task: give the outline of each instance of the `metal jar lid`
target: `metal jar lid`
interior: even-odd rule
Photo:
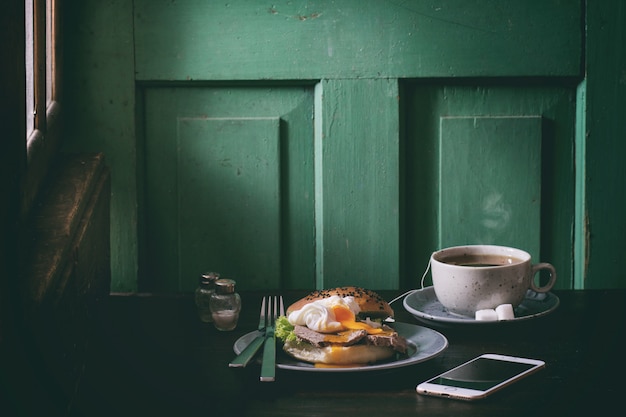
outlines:
[[[207,272],[200,275],[200,282],[203,284],[212,284],[217,280],[220,278],[220,274],[216,272]]]
[[[234,280],[230,279],[219,279],[215,281],[216,291],[216,293],[221,294],[231,294],[235,292],[235,287],[236,283]]]

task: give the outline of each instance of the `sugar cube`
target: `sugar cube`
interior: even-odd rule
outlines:
[[[503,304],[496,307],[495,311],[497,315],[497,319],[500,320],[511,320],[515,318],[514,312],[511,304]]]
[[[496,321],[498,320],[498,316],[495,310],[493,309],[482,309],[484,310],[479,310],[475,312],[475,319],[478,321]]]

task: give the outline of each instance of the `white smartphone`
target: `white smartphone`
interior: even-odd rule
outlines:
[[[494,354],[484,354],[418,385],[415,390],[421,394],[445,397],[464,400],[475,400],[483,398],[508,385],[545,367],[545,361]]]

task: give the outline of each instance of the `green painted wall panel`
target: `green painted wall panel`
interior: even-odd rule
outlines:
[[[580,0],[535,0],[517,1],[481,0],[462,2],[457,0],[383,1],[378,0],[312,1],[273,1],[235,0],[226,2],[151,0],[135,0],[135,31],[137,74],[138,80],[205,80],[304,79],[380,77],[404,78],[410,77],[509,76],[580,76],[582,37]]]
[[[177,162],[178,218],[178,252],[179,284],[177,291],[194,289],[198,282],[189,278],[196,277],[203,271],[228,271],[232,278],[236,277],[243,287],[247,281],[263,287],[278,287],[280,274],[280,118],[179,118],[178,123],[178,158]]]
[[[199,88],[177,87],[147,87],[144,92],[146,126],[141,148],[144,204],[141,208],[145,229],[142,239],[147,266],[140,290],[146,291],[167,291],[190,290],[196,286],[198,275],[206,269],[215,270],[236,280],[242,289],[313,287],[315,270],[313,147],[313,89],[309,86],[206,86]]]
[[[322,131],[316,137],[318,144],[316,158],[320,158],[316,175],[317,195],[323,195],[321,235],[317,257],[319,262],[317,287],[329,287],[340,285],[359,285],[371,288],[398,288],[400,284],[400,265],[399,124],[399,94],[397,81],[385,79],[369,80],[322,80],[320,101]]]
[[[133,4],[131,0],[63,0],[62,33],[62,68],[63,82],[62,101],[63,127],[66,133],[63,144],[64,151],[77,152],[103,152],[111,172],[111,249],[112,291],[137,291],[138,259],[138,217],[137,155],[135,78],[134,61]]]
[[[581,133],[581,152],[585,166],[583,189],[580,204],[581,208],[580,243],[585,257],[579,259],[577,266],[577,279],[584,288],[626,288],[626,280],[623,273],[623,254],[626,247],[626,166],[623,159],[626,154],[626,124],[624,119],[626,101],[626,3],[620,0],[587,1],[587,59],[585,64],[586,76],[585,94],[581,103],[582,109],[581,114],[584,129]]]
[[[541,226],[541,162],[542,124],[541,117],[483,117],[442,117],[440,130],[439,199],[439,247],[445,247],[470,244],[492,244],[516,247],[528,251],[535,261],[539,263]]]
[[[474,85],[472,80],[446,85],[430,85],[420,81],[403,84],[402,93],[406,101],[406,142],[405,146],[406,170],[404,193],[405,197],[406,263],[406,286],[411,287],[418,283],[426,268],[432,252],[440,248],[440,235],[439,226],[443,221],[443,215],[439,210],[440,173],[439,162],[448,155],[440,155],[440,139],[443,135],[441,123],[442,118],[484,117],[497,118],[541,117],[541,139],[540,252],[538,256],[543,261],[554,263],[559,273],[558,288],[573,288],[573,248],[575,185],[575,173],[573,160],[575,133],[576,85],[551,86],[548,82],[518,81],[509,86],[503,82]],[[462,178],[458,181],[467,182],[467,178]]]

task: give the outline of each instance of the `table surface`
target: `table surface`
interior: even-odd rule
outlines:
[[[238,326],[233,332],[221,332],[197,319],[191,295],[154,295],[110,296],[108,310],[95,327],[94,358],[88,365],[82,382],[80,399],[74,407],[86,415],[204,416],[209,415],[266,416],[343,416],[375,414],[390,416],[419,415],[436,416],[540,416],[579,415],[584,411],[601,413],[623,404],[626,393],[623,338],[626,328],[626,290],[564,290],[554,292],[561,300],[557,310],[543,317],[503,326],[434,328],[446,336],[450,345],[443,353],[425,362],[401,368],[372,372],[324,373],[278,369],[276,382],[259,382],[260,365],[254,363],[245,368],[228,368],[228,362],[234,357],[233,344],[241,336],[255,329],[263,292],[242,293],[243,309]],[[496,353],[541,359],[546,362],[546,368],[483,400],[472,402],[422,396],[415,392],[418,383],[483,353]],[[400,301],[393,305],[398,321],[425,326],[406,312]],[[302,291],[283,292],[286,305],[307,293]],[[379,291],[388,301],[398,295],[399,291]]]

